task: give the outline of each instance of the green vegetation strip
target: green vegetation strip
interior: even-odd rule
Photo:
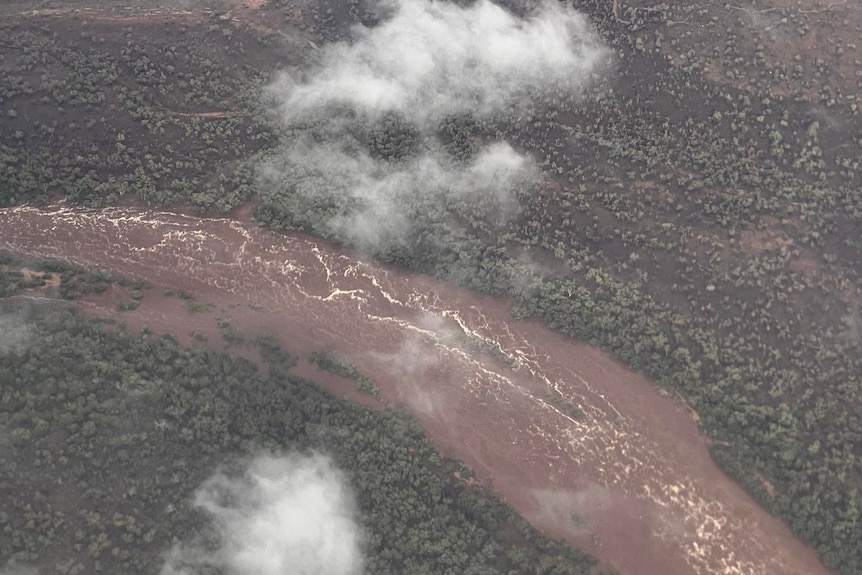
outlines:
[[[309,356],[309,360],[328,372],[355,381],[357,390],[370,395],[376,398],[379,396],[379,389],[371,380],[356,369],[347,359],[332,351],[325,350],[314,352]]]

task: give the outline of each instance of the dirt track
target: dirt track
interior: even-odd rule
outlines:
[[[512,319],[503,300],[480,296],[431,279],[369,264],[348,252],[304,236],[282,236],[261,230],[247,221],[201,219],[175,214],[119,208],[93,212],[60,207],[45,211],[23,208],[0,210],[0,247],[22,254],[63,258],[91,268],[105,268],[155,284],[137,311],[119,315],[134,328],[146,323],[156,331],[171,331],[187,342],[192,328],[216,335],[215,317],[229,317],[236,328],[251,335],[264,331],[278,332],[292,352],[305,353],[326,347],[338,350],[378,384],[385,404],[405,403],[420,420],[442,451],[464,460],[489,485],[538,528],[586,548],[624,575],[689,575],[698,574],[815,575],[827,573],[811,551],[716,467],[687,409],[598,350],[567,339],[533,321]],[[158,296],[166,287],[183,288],[217,307],[212,313],[188,313],[177,299]],[[123,296],[117,293],[85,303],[93,314],[116,315],[112,299]],[[359,396],[332,378],[326,382],[338,392]],[[575,406],[583,415],[567,414]]]

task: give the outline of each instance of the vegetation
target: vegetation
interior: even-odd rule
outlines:
[[[246,338],[243,334],[233,327],[229,319],[225,318],[217,318],[216,322],[220,330],[222,336],[227,346],[245,343]]]
[[[47,297],[56,297],[69,300],[75,300],[88,293],[103,293],[113,283],[127,288],[131,286],[130,302],[124,302],[121,307],[135,309],[148,286],[142,281],[131,282],[125,278],[105,270],[101,270],[93,272],[72,264],[52,259],[44,259],[32,261],[16,258],[13,254],[0,250],[0,298],[23,293],[27,290],[44,289]]]
[[[379,388],[369,378],[356,369],[349,361],[332,351],[327,350],[314,352],[310,355],[309,360],[329,372],[342,377],[352,380],[356,383],[357,390],[375,397],[379,397]]]
[[[253,63],[270,49],[257,40],[223,34],[226,25],[185,27],[179,22],[156,22],[144,27],[72,20],[52,20],[48,26],[26,25],[14,21],[0,26],[2,84],[0,94],[4,138],[0,144],[0,206],[21,203],[45,203],[58,194],[92,208],[130,199],[152,204],[185,203],[200,211],[227,211],[249,197],[252,191],[254,155],[272,141],[272,134],[255,108],[257,83],[263,78]],[[245,40],[258,46],[254,55],[241,56]],[[213,61],[207,54],[211,46],[220,46],[219,61]]]
[[[22,268],[21,262],[7,252],[0,251],[0,297],[6,297],[20,293],[28,289],[33,289],[43,287],[54,277],[49,273],[43,273],[27,274]]]
[[[574,549],[541,536],[500,501],[470,481],[471,473],[457,462],[440,457],[414,420],[400,411],[377,412],[332,396],[311,382],[290,374],[293,361],[269,335],[258,338],[258,344],[269,350],[266,376],[250,362],[207,350],[180,347],[173,338],[108,331],[66,309],[33,306],[27,310],[5,309],[0,317],[0,325],[28,326],[26,345],[0,348],[0,477],[5,493],[0,502],[0,561],[35,567],[40,573],[157,572],[175,536],[199,533],[206,528],[206,518],[192,506],[192,493],[220,464],[261,451],[324,451],[345,472],[356,495],[362,527],[366,530],[367,574],[437,573],[578,575],[590,573],[595,560]]]

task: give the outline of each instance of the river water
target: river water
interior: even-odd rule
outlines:
[[[134,208],[84,210],[61,205],[42,210],[28,207],[0,209],[0,248],[24,255],[59,258],[90,268],[102,268],[153,284],[138,310],[118,315],[134,326],[146,323],[156,331],[171,331],[187,342],[190,328],[214,333],[215,317],[228,317],[236,328],[252,335],[263,330],[278,333],[289,351],[302,353],[325,348],[339,351],[380,387],[382,405],[404,404],[420,421],[441,451],[465,461],[483,481],[539,529],[583,547],[624,575],[693,575],[697,574],[804,575],[827,574],[812,550],[761,508],[713,463],[689,409],[677,398],[663,397],[655,385],[623,367],[604,352],[561,336],[536,321],[512,318],[506,300],[482,296],[434,279],[375,264],[350,251],[304,235],[281,235],[257,227],[244,212],[220,220]],[[183,288],[216,309],[204,314],[185,311],[177,300],[160,295],[165,288]],[[93,298],[81,305],[103,315],[116,313],[106,299]]]

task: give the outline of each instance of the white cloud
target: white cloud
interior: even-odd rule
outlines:
[[[318,66],[302,80],[291,74],[283,74],[271,89],[287,122],[305,117],[310,113],[341,104],[374,119],[384,112],[397,112],[421,126],[427,127],[446,115],[471,113],[475,116],[489,115],[516,104],[527,104],[535,93],[557,91],[578,92],[606,57],[582,15],[555,2],[546,2],[524,20],[487,0],[479,0],[468,8],[447,2],[431,2],[427,0],[397,0],[390,19],[373,28],[356,28],[354,41],[336,43],[325,47]]]
[[[269,87],[268,97],[292,135],[285,138],[283,152],[262,168],[261,195],[264,203],[274,202],[300,227],[373,251],[394,247],[413,249],[411,236],[420,221],[433,221],[460,231],[459,216],[478,218],[492,227],[508,221],[518,210],[517,194],[539,183],[539,170],[532,159],[504,143],[466,142],[473,151],[455,160],[436,136],[442,122],[455,116],[470,116],[476,120],[536,105],[537,96],[576,97],[607,59],[607,51],[596,41],[584,16],[553,1],[544,2],[523,19],[486,0],[479,0],[468,6],[430,0],[394,0],[385,8],[389,18],[372,28],[356,27],[352,40],[323,46],[318,61],[304,72],[285,73]],[[412,143],[409,155],[384,158],[369,140],[378,137],[393,139],[382,147],[402,147],[401,138]]]
[[[205,482],[195,494],[194,505],[207,513],[220,539],[220,548],[214,552],[205,549],[202,545],[186,544],[171,549],[161,575],[189,575],[204,567],[215,567],[237,575],[353,575],[362,573],[361,532],[355,521],[353,500],[344,478],[328,458],[320,455],[304,456],[294,454],[283,457],[263,456],[253,459],[241,475],[232,477],[220,472]]]
[[[32,340],[33,332],[32,326],[24,319],[20,313],[0,311],[0,353],[20,353],[26,349],[30,344]]]

